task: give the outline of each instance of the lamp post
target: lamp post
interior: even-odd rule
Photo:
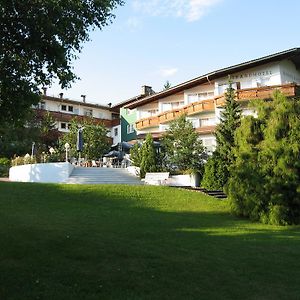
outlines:
[[[64,148],[65,146],[66,156],[66,162],[68,162],[68,152],[70,148],[70,147],[69,143],[65,143]]]
[[[31,158],[33,158],[35,149],[35,142],[32,142],[31,156]]]

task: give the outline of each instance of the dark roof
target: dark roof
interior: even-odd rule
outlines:
[[[97,108],[105,110],[109,110],[110,111],[112,110],[111,107],[97,104],[80,101],[73,100],[65,98],[54,97],[52,96],[42,95],[42,99],[49,100],[62,103],[74,104],[75,105],[80,105],[93,108]]]
[[[142,94],[138,95],[129,99],[122,101],[116,104],[112,105],[112,109],[115,110],[117,110],[126,105],[138,100],[145,98],[146,96],[145,94]]]
[[[289,59],[295,64],[297,68],[300,68],[300,48],[294,48],[273,54],[239,64],[225,68],[214,71],[201,76],[182,83],[168,89],[146,97],[142,99],[138,99],[135,101],[128,101],[128,103],[124,105],[124,107],[132,109],[144,104],[146,104],[158,99],[172,95],[182,91],[196,86],[203,83],[222,77],[227,76],[233,73],[239,72],[249,68],[255,67],[267,63],[279,61],[285,59]]]

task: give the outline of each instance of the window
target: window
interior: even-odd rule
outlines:
[[[188,103],[192,103],[200,101],[214,98],[214,92],[199,92],[201,93],[189,94],[188,97]]]
[[[93,110],[91,109],[84,109],[84,115],[90,117],[94,116],[93,115]]]
[[[214,98],[214,92],[202,92],[198,94],[198,99],[199,101],[204,100],[210,99]]]
[[[118,128],[114,128],[114,136],[118,136]]]
[[[67,124],[62,122],[60,125],[60,128],[63,129],[67,129]]]
[[[203,139],[202,141],[207,153],[210,154],[212,154],[215,150],[216,147],[216,143],[215,139],[211,138],[207,138],[209,139]]]
[[[171,110],[184,106],[184,101],[175,101],[177,102],[162,103],[162,111],[166,111]]]
[[[40,109],[42,109],[42,110],[46,109],[46,103],[43,101],[41,101],[40,104]]]
[[[133,133],[134,131],[134,125],[132,124],[128,124],[127,127],[127,134]]]
[[[216,118],[214,117],[210,118],[204,118],[200,119],[200,127],[211,126],[215,125],[216,123]]]
[[[227,84],[220,84],[218,87],[219,94],[221,94],[225,93],[227,89],[229,86],[229,84],[225,83]],[[233,82],[232,84],[232,88],[236,90],[240,89],[240,82]]]
[[[69,112],[73,112],[73,106],[68,106],[68,110]]]
[[[67,111],[67,106],[65,105],[61,105],[61,110],[63,111]]]

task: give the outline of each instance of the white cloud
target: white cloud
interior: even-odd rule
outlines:
[[[153,16],[167,16],[180,17],[184,18],[188,21],[191,22],[199,20],[202,16],[208,12],[211,7],[219,3],[224,0],[133,0],[132,4],[134,9],[139,12]]]
[[[139,29],[141,27],[141,23],[139,19],[136,17],[131,17],[127,19],[126,24],[129,29],[134,30]]]
[[[162,68],[161,70],[160,68],[159,74],[163,77],[170,77],[175,75],[178,71],[178,69],[176,68]]]

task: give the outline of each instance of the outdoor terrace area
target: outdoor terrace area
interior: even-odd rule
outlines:
[[[183,107],[161,113],[156,116],[153,116],[136,121],[136,126],[137,130],[140,130],[151,127],[156,127],[162,124],[170,122],[174,120],[183,114],[191,115],[203,112],[214,111],[216,106],[220,106],[224,105],[225,101],[225,94],[217,96],[212,99],[195,102],[190,104]],[[236,91],[236,99],[239,101],[247,101],[257,99],[270,99],[274,91],[277,90],[281,91],[284,95],[289,97],[296,96],[300,94],[300,89],[298,85],[294,84],[286,84],[288,85],[267,86],[256,88],[245,89]]]

